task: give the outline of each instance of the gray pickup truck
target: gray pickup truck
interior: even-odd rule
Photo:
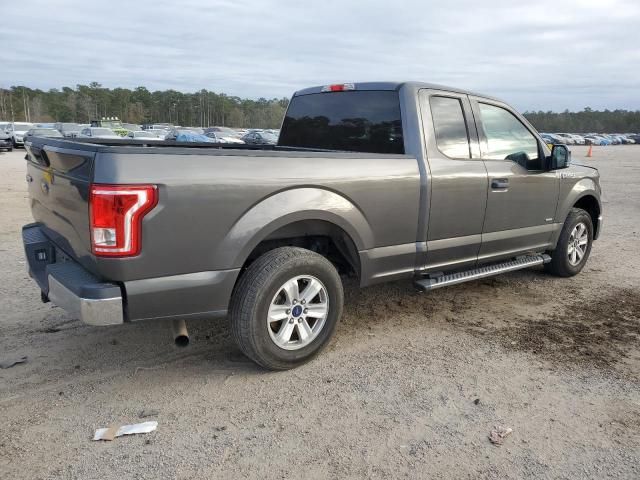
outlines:
[[[598,170],[570,163],[568,147],[556,144],[550,151],[535,129],[511,107],[496,99],[456,89],[416,82],[327,85],[298,91],[291,97],[277,146],[245,146],[125,140],[67,140],[37,137],[27,142],[27,180],[34,223],[22,227],[29,272],[41,289],[43,302],[50,300],[90,325],[107,325],[170,318],[178,331],[177,342],[188,343],[185,319],[229,317],[233,335],[244,354],[268,369],[288,369],[310,359],[329,342],[343,309],[342,276],[356,276],[361,286],[409,278],[424,291],[541,264],[552,274],[567,277],[581,272],[603,224]]]

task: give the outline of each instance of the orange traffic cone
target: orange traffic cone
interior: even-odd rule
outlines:
[[[592,158],[592,145],[589,145],[589,147],[586,157],[590,158],[591,156]]]

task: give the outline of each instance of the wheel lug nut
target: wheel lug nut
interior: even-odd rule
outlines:
[[[301,302],[303,305],[306,304],[306,300],[304,298]]]
[[[292,318],[290,318],[289,322],[290,324],[294,323],[294,319]]]
[[[308,312],[308,308],[305,308],[303,312],[305,314],[309,313]]]
[[[297,300],[294,299],[292,302],[294,305],[297,304]]]
[[[291,309],[287,309],[286,312],[286,314],[290,314],[291,313]]]

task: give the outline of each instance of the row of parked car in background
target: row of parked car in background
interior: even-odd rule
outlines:
[[[274,145],[278,142],[279,129],[251,129],[217,126],[204,128],[176,126],[168,123],[145,124],[141,125],[124,123],[115,117],[104,117],[99,120],[94,120],[89,124],[65,123],[42,123],[36,124],[24,122],[0,122],[0,149],[11,150],[23,145],[25,140],[34,135],[47,137],[116,139],[127,138],[152,141],[174,140],[180,142],[196,142],[263,145]],[[567,133],[541,133],[542,138],[549,144],[586,145],[605,145],[640,144],[640,134],[635,133],[617,134],[589,133],[585,134]]]
[[[157,141],[171,140],[181,142],[193,142],[265,145],[276,145],[280,131],[276,129],[256,129],[234,128],[218,126],[204,128],[176,126],[168,123],[148,124],[140,125],[121,122],[117,117],[104,117],[99,120],[94,120],[89,124],[67,123],[52,123],[0,122],[0,149],[10,150],[22,146],[27,139],[31,136],[58,137],[63,138],[85,138],[116,139],[129,138],[138,140]]]
[[[640,144],[640,134],[634,133],[619,134],[615,133],[613,134],[591,133],[584,134],[566,133],[541,133],[542,138],[549,144],[585,145],[610,145],[633,144]]]

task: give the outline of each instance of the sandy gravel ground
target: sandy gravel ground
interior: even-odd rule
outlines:
[[[29,362],[0,371],[0,479],[80,479],[305,478],[640,478],[640,146],[596,147],[593,159],[584,159],[585,148],[574,148],[574,159],[599,167],[605,192],[605,230],[582,274],[572,279],[553,279],[536,268],[420,295],[406,282],[359,290],[348,285],[345,315],[329,348],[317,359],[293,372],[271,373],[258,369],[237,351],[225,323],[191,323],[192,346],[181,351],[172,345],[168,325],[141,324],[104,328],[87,327],[50,304],[40,304],[38,289],[26,275],[19,230],[30,218],[25,190],[23,150],[0,156],[0,360],[26,355]],[[92,443],[93,429],[111,424],[140,422],[140,411],[152,410],[146,419],[159,421],[157,432]],[[486,439],[494,424],[514,429],[500,448]]]

